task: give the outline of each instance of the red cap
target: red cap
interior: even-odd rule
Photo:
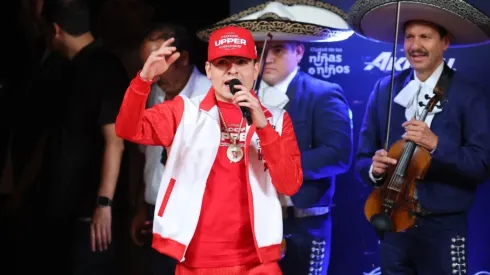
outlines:
[[[211,61],[217,58],[228,56],[241,57],[251,59],[257,59],[257,53],[255,43],[252,34],[247,29],[233,26],[228,26],[223,28],[215,30],[210,36],[208,46],[208,61]]]

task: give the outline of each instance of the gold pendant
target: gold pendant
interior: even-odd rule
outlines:
[[[231,144],[227,149],[227,156],[230,161],[236,163],[240,161],[243,157],[243,151],[241,147],[237,145],[233,144]]]

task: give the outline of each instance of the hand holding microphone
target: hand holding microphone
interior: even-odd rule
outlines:
[[[232,79],[229,83],[230,91],[233,95],[232,102],[240,107],[242,111],[244,117],[247,121],[248,125],[255,124],[258,129],[265,127],[268,123],[263,111],[260,103],[258,99],[252,95],[248,88],[244,87],[238,79]]]

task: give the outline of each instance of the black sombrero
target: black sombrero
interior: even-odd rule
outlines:
[[[238,26],[248,29],[252,34],[256,41],[261,41],[265,40],[267,36],[271,36],[275,40],[293,40],[307,42],[331,42],[344,40],[348,38],[354,33],[350,28],[347,22],[347,15],[343,11],[336,7],[321,1],[307,0],[279,0],[275,1],[270,1],[250,8],[237,14],[231,16],[209,27],[202,29],[197,32],[197,36],[204,41],[208,41],[210,34],[215,30],[227,26]]]
[[[395,39],[395,32],[397,9],[398,2],[400,2],[399,27],[400,34],[402,34],[404,24],[408,21],[413,20],[422,20],[431,22],[445,28],[450,34],[452,47],[463,47],[474,46],[488,43],[490,40],[490,18],[477,8],[462,0],[357,0],[349,11],[347,19],[349,24],[357,34],[371,40],[393,43]],[[403,35],[399,35],[398,43],[402,42],[404,37]]]

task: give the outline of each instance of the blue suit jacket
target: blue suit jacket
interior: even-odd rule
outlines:
[[[489,96],[480,89],[471,85],[455,72],[447,94],[447,100],[441,112],[435,115],[431,124],[431,129],[438,137],[438,145],[432,155],[431,165],[424,179],[417,184],[418,197],[421,205],[429,211],[438,213],[467,211],[471,207],[477,184],[487,180],[490,175],[490,105]],[[388,108],[388,99],[390,87],[390,79],[388,75],[377,82],[370,96],[359,136],[359,143],[356,158],[356,172],[362,181],[372,184],[368,174],[374,152],[384,147],[386,136],[386,127]],[[389,146],[401,138],[405,131],[401,125],[406,121],[404,107],[393,102],[392,107],[392,117],[390,129]],[[393,98],[412,78],[413,71],[409,69],[395,75]]]
[[[335,176],[346,172],[350,167],[353,155],[351,111],[350,113],[347,101],[340,86],[332,83],[317,79],[299,70],[288,87],[287,94],[289,101],[285,107],[291,118],[296,135],[299,148],[301,152],[302,166],[304,177],[304,182],[298,193],[291,197],[295,206],[302,208],[317,206],[330,206],[335,188]]]

